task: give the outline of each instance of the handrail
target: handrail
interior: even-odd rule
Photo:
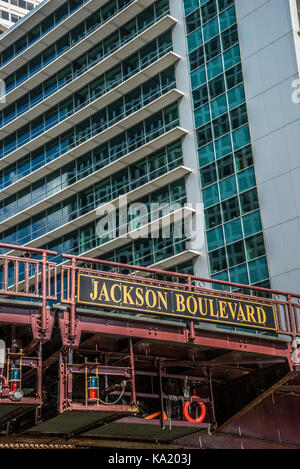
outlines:
[[[220,294],[220,290],[216,289],[215,286],[223,286],[222,295],[227,297],[253,300],[253,296],[259,296],[262,303],[273,305],[277,319],[277,329],[276,333],[292,337],[292,347],[293,351],[297,350],[298,345],[297,340],[300,336],[300,294],[294,294],[290,292],[269,289],[261,287],[241,284],[201,277],[189,274],[174,272],[152,268],[132,265],[111,261],[67,254],[60,255],[66,262],[61,269],[61,303],[70,304],[70,338],[74,338],[75,334],[77,275],[78,271],[89,274],[110,276],[124,279],[133,278],[138,281],[145,283],[153,284],[157,283],[172,288],[187,289],[191,291],[198,291]],[[112,272],[105,271],[96,268],[102,265],[112,267]],[[65,272],[67,277],[67,293],[65,297],[64,288]],[[158,279],[156,276],[171,277],[171,281]],[[194,326],[192,321],[190,321],[190,333],[194,334]],[[139,272],[149,274],[146,278],[137,275]],[[117,270],[122,269],[130,273],[122,274]],[[86,264],[85,266],[79,266],[80,262]]]
[[[47,305],[49,300],[57,300],[57,264],[48,260],[48,255],[58,255],[55,251],[46,250],[23,246],[17,246],[9,244],[0,243],[0,249],[7,249],[22,252],[23,256],[18,256],[3,254],[0,255],[0,261],[3,261],[1,268],[2,278],[2,287],[0,290],[0,294],[17,297],[40,300],[42,304],[41,309],[41,318],[40,331],[43,335],[48,330],[47,311]],[[51,291],[51,275],[53,275],[54,283],[54,291],[52,295]],[[31,258],[31,254],[38,254],[42,258]],[[13,268],[13,274],[9,279],[9,270]],[[8,282],[11,277],[13,282]]]
[[[94,94],[65,114],[64,119],[68,118],[94,101],[98,99],[118,86],[122,84],[133,76],[142,71],[150,65],[164,56],[173,49],[171,45],[160,52],[156,51],[156,53],[146,58],[148,60],[141,60],[141,62],[136,69],[113,81],[108,85],[105,81],[105,88]],[[42,96],[34,101],[34,104],[22,109],[20,112],[16,111],[11,117],[0,122],[0,129],[2,129],[12,122],[17,120],[22,115],[32,110],[50,96],[61,90],[70,83],[73,81],[73,75],[68,78],[60,85],[57,81],[57,84],[46,92],[44,92]],[[56,123],[60,123],[59,118],[57,118]]]
[[[124,153],[123,149],[115,153],[113,157],[110,155],[105,159],[100,162],[103,166],[104,161],[106,163],[103,167],[99,164],[94,164],[96,170],[102,169],[104,166],[112,163],[117,160],[123,156],[126,156],[133,151],[150,142],[155,139],[158,133],[159,137],[165,133],[173,129],[177,126],[179,126],[179,119],[177,118],[171,122],[167,124],[163,124],[163,126],[158,129],[148,133],[147,135],[143,135],[141,138],[137,139],[130,145],[127,142],[126,147],[127,153]],[[56,159],[62,157],[66,153],[57,152],[45,159],[44,165],[37,164],[34,166],[31,165],[30,171],[28,170],[21,172],[18,177],[11,178],[9,184],[1,183],[1,177],[0,180],[0,191],[7,188],[34,172],[39,170],[40,168],[44,168],[47,164]],[[86,172],[85,168],[82,172]]]
[[[134,266],[129,264],[125,264],[112,261],[108,261],[99,259],[85,258],[86,257],[65,254],[61,254],[62,257],[70,260],[75,258],[77,262],[78,261],[101,265],[109,265],[113,267],[118,267],[131,270],[151,273],[165,276],[169,276],[187,279],[207,283],[212,283],[231,287],[240,288],[244,288],[267,293],[271,293],[277,295],[286,296],[290,295],[300,300],[300,294],[294,294],[290,292],[287,292],[249,285],[241,284],[209,278],[199,277],[194,275],[181,273],[170,271],[162,270],[139,266]]]
[[[78,69],[78,73],[74,73],[72,80],[86,71],[91,68],[96,64],[98,64],[114,52],[125,45],[134,38],[138,36],[144,32],[144,31],[160,21],[162,18],[168,14],[168,10],[166,10],[152,20],[139,30],[132,33],[126,37],[123,41],[119,39],[118,43],[113,46],[109,51],[101,56],[100,60],[95,62],[90,66],[86,66],[79,70]],[[65,53],[64,49],[61,54],[62,55],[54,56],[53,61],[49,61],[44,65],[36,70],[32,75],[25,75],[17,81],[16,81],[11,85],[7,88],[6,92],[7,94],[11,92],[15,89],[20,85],[24,83],[28,80],[35,76],[46,68],[46,67]],[[82,41],[87,38],[83,38]]]
[[[34,247],[21,246],[11,245],[13,244],[0,243],[0,248],[14,250],[19,250],[23,251],[37,254],[41,254],[45,253],[48,255],[57,255],[57,252],[44,249],[32,248]]]
[[[57,158],[57,155],[61,155],[67,153],[71,149],[79,146],[99,134],[109,129],[119,122],[128,118],[137,112],[152,104],[153,101],[157,100],[172,90],[176,89],[176,80],[175,80],[163,86],[159,85],[159,90],[157,90],[147,97],[142,97],[138,105],[135,105],[128,109],[124,109],[120,114],[93,127],[92,121],[91,120],[93,116],[90,116],[90,124],[87,131],[85,129],[83,133],[74,134],[74,140],[72,144],[67,146],[55,153],[51,155],[51,160]],[[42,130],[32,135],[30,130],[30,136],[26,138],[19,143],[15,143],[15,146],[10,148],[9,150],[3,150],[2,157],[0,154],[0,160],[6,161],[8,156],[21,149],[29,143],[45,134],[44,132],[50,129],[42,129]],[[54,127],[58,125],[56,123]]]
[[[292,337],[292,349],[298,362],[297,353],[300,334],[300,294],[254,286],[241,284],[201,277],[194,275],[111,261],[86,257],[78,255],[60,254],[64,262],[60,265],[61,273],[61,292],[60,303],[69,305],[69,339],[75,339],[76,335],[77,278],[78,271],[93,275],[99,275],[121,279],[134,279],[144,284],[166,286],[173,288],[198,292],[220,295],[219,287],[223,287],[222,295],[231,298],[247,300],[253,300],[253,296],[260,296],[260,302],[274,306],[275,313],[277,318],[277,334],[288,336]],[[52,300],[57,300],[57,263],[48,260],[47,256],[58,255],[54,251],[10,244],[0,243],[0,249],[6,249],[17,252],[21,251],[24,256],[9,254],[0,254],[0,261],[2,276],[2,288],[0,294],[41,300],[42,304],[41,321],[41,332],[46,332],[48,327],[47,320],[47,301]],[[188,319],[191,337],[195,334],[193,322]],[[111,271],[98,268],[101,266],[111,267]],[[42,258],[31,258],[30,254],[37,254]],[[13,269],[13,275],[9,277],[8,272]],[[147,276],[138,276],[139,273],[148,274]],[[52,288],[55,293],[50,293]],[[54,281],[53,286],[50,281]]]

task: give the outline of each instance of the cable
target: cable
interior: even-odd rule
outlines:
[[[121,383],[122,390],[120,394],[117,399],[113,402],[107,402],[103,401],[99,398],[97,399],[101,404],[106,405],[115,405],[120,401],[124,394],[127,383],[124,379]]]

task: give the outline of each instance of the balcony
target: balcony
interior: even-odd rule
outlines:
[[[55,195],[48,197],[42,202],[48,205],[52,205],[58,202],[63,198],[66,198],[76,192],[83,190],[93,183],[98,182],[116,173],[125,167],[136,162],[159,149],[172,143],[186,135],[187,131],[178,126],[176,121],[172,130],[160,129],[164,132],[157,137],[151,140],[149,134],[148,140],[143,139],[137,149],[130,151],[124,155],[122,151],[116,159],[107,161],[105,166],[102,166],[86,177],[79,177],[78,181],[63,190],[63,193],[58,187]],[[33,172],[23,177],[4,189],[0,191],[0,201],[14,194],[18,190],[29,186],[32,182],[37,180],[52,171],[54,162],[50,161],[47,166],[42,168],[33,170]],[[41,204],[41,200],[33,203],[30,209],[30,214],[33,214],[40,210]],[[17,217],[16,223],[22,220]],[[5,219],[0,223],[4,225]]]
[[[191,261],[201,255],[201,252],[187,248],[181,252],[170,257],[164,257],[164,253],[162,253],[162,255],[163,259],[158,261],[148,267],[151,268],[165,270],[169,270],[177,266],[178,265]],[[145,275],[142,271],[137,274],[142,277]]]
[[[83,142],[76,145],[69,146],[67,151],[63,154],[63,165],[75,158],[76,158],[108,140],[114,137],[155,113],[165,107],[169,106],[183,97],[183,93],[175,88],[171,89],[169,84],[165,89],[159,92],[159,97],[153,96],[154,100],[142,108],[125,117],[124,113],[114,124],[115,119],[109,122],[110,126],[104,129],[101,125],[98,129],[94,129],[89,134],[84,136]],[[55,131],[62,133],[66,130],[62,125],[59,125],[46,132],[27,143],[25,143],[15,150],[8,154],[0,160],[0,170],[22,157],[28,155],[28,153],[42,145],[55,135]],[[54,156],[56,162],[55,169],[61,165],[62,161],[59,161],[60,152]]]
[[[49,46],[59,39],[68,31],[85,19],[97,10],[104,4],[106,0],[86,0],[83,4],[72,13],[57,23],[37,39],[29,44],[17,53],[8,61],[4,63],[0,70],[5,76],[7,76],[19,68],[21,64],[26,63]],[[45,6],[41,5],[34,10],[28,18],[25,18],[19,22],[12,39],[12,43],[16,42],[16,36],[22,36],[32,29],[37,24],[45,19],[52,11],[56,9],[58,5],[53,5],[52,10],[49,4],[54,2],[49,2]],[[4,42],[0,45],[0,49],[6,49],[8,42],[6,37]]]
[[[45,132],[54,127],[58,128],[59,124],[64,123],[64,124],[74,126],[97,111],[103,108],[115,100],[124,95],[177,62],[181,57],[169,50],[156,55],[152,57],[146,62],[141,63],[137,70],[121,79],[116,80],[114,83],[110,83],[102,90],[83,103],[75,107],[62,117],[58,118],[45,128]],[[46,112],[69,95],[73,93],[72,88],[74,83],[69,83],[39,103],[27,110],[22,114],[18,115],[8,123],[1,128],[1,133],[10,134],[36,118]]]
[[[92,222],[101,218],[97,214],[97,208],[95,208],[80,216],[80,211],[78,210],[73,214],[69,214],[64,223],[53,230],[39,236],[37,232],[34,234],[35,238],[29,242],[20,239],[19,243],[28,247],[37,247],[56,239]],[[183,166],[179,166],[173,170],[131,191],[126,194],[128,204],[132,203],[139,200],[143,197],[176,181],[190,174],[192,170]],[[29,209],[14,217],[10,218],[9,222],[6,226],[15,226],[17,222],[25,219],[32,214]],[[119,198],[118,197],[108,203],[118,208]],[[41,203],[39,206],[35,207],[36,212],[42,211]],[[112,246],[114,247],[119,242],[117,238]],[[98,247],[106,246],[107,243]],[[69,215],[74,215],[73,219]],[[127,239],[127,243],[131,241]]]
[[[95,78],[120,62],[156,37],[169,29],[176,23],[175,19],[168,15],[166,15],[161,18],[156,19],[152,24],[146,26],[146,28],[136,32],[119,43],[98,59],[96,63],[92,62],[81,68],[69,78],[68,84],[71,80],[72,86],[67,90],[71,92],[77,91],[88,82],[87,76]],[[63,54],[34,74],[17,83],[15,87],[8,90],[5,96],[7,103],[11,103],[18,99],[26,93],[42,83],[76,58],[68,52],[67,54],[68,60]],[[74,55],[77,50],[77,57],[82,56],[82,49],[79,43],[74,50]],[[99,37],[101,29],[97,32]],[[132,7],[130,4],[126,9]]]

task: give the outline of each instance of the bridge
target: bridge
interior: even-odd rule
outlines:
[[[200,447],[299,448],[300,386],[300,295],[296,294],[202,278],[190,275],[63,254],[61,265],[50,260],[57,252],[0,243],[0,336],[4,358],[0,364],[0,445],[42,445],[68,447],[94,446],[129,447]]]

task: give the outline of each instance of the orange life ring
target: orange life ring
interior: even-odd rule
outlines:
[[[186,401],[183,407],[183,414],[186,421],[193,423],[201,423],[204,421],[206,414],[206,407],[204,403],[200,400],[200,397],[196,396],[192,396],[191,395],[192,399],[197,399],[197,403],[200,407],[201,408],[201,412],[200,416],[196,419],[192,419],[189,414],[188,411],[189,408],[192,402],[193,401]]]

